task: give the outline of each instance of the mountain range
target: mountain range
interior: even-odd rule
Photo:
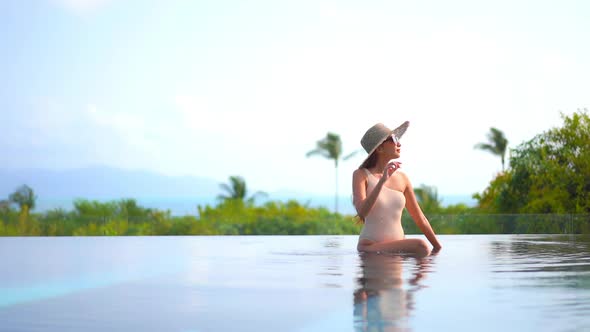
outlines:
[[[221,182],[211,178],[191,176],[169,176],[145,170],[130,170],[101,166],[62,170],[38,169],[0,169],[0,200],[5,199],[20,186],[25,184],[32,188],[37,198],[36,211],[43,211],[57,208],[72,209],[73,201],[78,198],[103,201],[116,200],[124,198],[135,198],[142,206],[172,211],[175,215],[194,213],[197,205],[215,205],[217,196],[222,193],[220,187]],[[268,193],[268,199],[284,201],[294,199],[311,206],[318,206],[333,207],[334,196],[325,196],[287,191]],[[352,213],[352,207],[345,207],[339,212]]]
[[[185,176],[168,176],[152,172],[140,170],[127,170],[115,168],[98,166],[84,168],[64,170],[32,169],[6,169],[0,170],[0,195],[7,195],[15,190],[19,185],[26,184],[32,188],[39,198],[86,198],[90,199],[107,198],[163,197],[197,197],[216,196],[219,192],[219,182],[208,178]]]

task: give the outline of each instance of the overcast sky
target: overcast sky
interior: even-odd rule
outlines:
[[[242,175],[253,190],[273,191],[284,190],[331,194],[334,190],[334,163],[320,157],[306,158],[305,154],[329,131],[342,135],[345,154],[361,148],[359,141],[365,130],[378,121],[394,128],[406,119],[412,123],[402,141],[402,167],[415,185],[425,184],[437,187],[440,195],[470,194],[481,191],[501,168],[500,159],[472,147],[485,139],[492,125],[505,132],[511,147],[561,123],[560,111],[566,114],[590,105],[590,1],[455,1],[341,1],[312,0],[308,1],[70,0],[5,0],[0,2],[0,113],[0,167],[65,169],[95,165],[154,171],[170,175],[196,175],[226,181],[230,175]],[[339,171],[340,194],[351,195],[351,174],[366,155],[362,154],[341,164]]]

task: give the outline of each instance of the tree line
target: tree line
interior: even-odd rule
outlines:
[[[171,216],[170,212],[142,207],[133,199],[125,199],[103,202],[80,199],[75,201],[71,210],[56,209],[41,213],[32,213],[25,204],[22,209],[8,208],[0,208],[0,236],[105,236],[182,235],[358,235],[362,227],[354,216],[335,213],[323,207],[311,207],[294,200],[285,202],[271,201],[258,205],[250,201],[233,198],[227,198],[214,205],[198,206],[198,215]],[[566,214],[544,214],[540,215],[522,214],[480,214],[475,209],[460,204],[447,207],[439,207],[434,200],[424,205],[426,213],[438,234],[475,234],[590,233],[587,216]],[[421,234],[416,226],[410,216],[405,211],[402,220],[406,234]]]

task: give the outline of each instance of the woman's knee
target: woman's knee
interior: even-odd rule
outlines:
[[[428,244],[425,240],[419,239],[416,243],[415,245],[416,253],[421,256],[427,256],[430,252],[430,248]]]

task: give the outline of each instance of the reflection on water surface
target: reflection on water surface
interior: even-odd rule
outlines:
[[[414,293],[423,287],[420,282],[431,270],[434,256],[429,256],[421,259],[393,254],[359,253],[361,275],[357,279],[357,287],[354,292],[354,320],[356,331],[404,331],[408,329],[408,321],[415,304]],[[408,268],[409,274],[405,281],[403,270]]]
[[[468,236],[439,236],[444,247],[437,255],[419,259],[390,254],[359,254],[356,250],[357,236],[260,236],[194,237],[0,238],[0,331],[240,331],[554,331],[590,331],[590,250],[588,238],[573,236],[472,235]]]

